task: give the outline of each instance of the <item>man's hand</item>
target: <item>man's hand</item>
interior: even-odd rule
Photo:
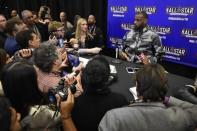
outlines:
[[[81,72],[76,76],[75,80],[76,78],[77,84],[75,85],[76,87],[76,94],[75,92],[74,97],[76,97],[80,96],[83,92],[83,90],[81,82]]]
[[[77,130],[72,120],[71,116],[71,112],[73,108],[74,104],[74,98],[73,94],[72,94],[70,89],[68,87],[68,96],[66,101],[62,101],[60,102],[60,96],[58,95],[56,95],[57,102],[60,103],[60,111],[61,115],[62,123],[64,131],[77,131]]]
[[[150,63],[150,62],[147,56],[145,55],[143,54],[145,53],[141,53],[138,57],[139,60],[145,65],[149,63]]]
[[[66,79],[65,80],[65,83],[69,85],[73,83],[74,83],[75,79],[74,73],[70,73],[72,74],[68,74],[62,78]]]
[[[124,52],[120,52],[119,54],[119,58],[123,60],[129,61],[129,59],[128,55]]]
[[[103,48],[95,47],[91,49],[90,53],[94,54],[98,54],[102,49]]]
[[[62,60],[62,65],[61,63],[60,68],[67,67],[68,66],[68,62],[67,51],[66,51],[61,54]]]
[[[18,56],[19,55],[23,58],[28,58],[32,56],[32,50],[30,49],[21,49],[23,50],[19,50]]]
[[[55,44],[59,41],[57,39],[56,36],[52,35],[50,36],[49,37],[49,42]]]
[[[66,59],[68,58],[64,59],[60,66],[60,68],[68,67],[68,59]]]
[[[71,116],[71,112],[73,108],[74,104],[74,96],[71,91],[69,87],[68,89],[68,93],[67,100],[65,101],[61,101],[60,96],[58,95],[56,95],[57,102],[57,106],[60,106],[60,110],[61,116],[63,119],[69,119]]]
[[[82,70],[84,67],[83,63],[81,61],[80,63],[77,67],[73,67],[72,70],[74,72],[78,71],[82,71]]]
[[[78,40],[74,38],[71,38],[69,42],[70,43],[72,44],[70,45],[78,44]]]

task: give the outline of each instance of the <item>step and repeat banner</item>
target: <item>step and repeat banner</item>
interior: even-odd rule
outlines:
[[[159,35],[161,39],[164,49],[166,53],[164,56],[164,60],[186,65],[194,67],[197,67],[197,0],[108,0],[108,4],[107,33],[107,48],[114,48],[117,44],[121,44],[124,34],[132,28],[134,20],[135,13],[139,11],[146,11],[149,17],[148,22],[149,27]]]

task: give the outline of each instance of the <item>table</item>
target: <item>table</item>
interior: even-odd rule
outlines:
[[[133,76],[135,75],[127,73],[126,68],[127,67],[140,67],[140,65],[120,60],[122,62],[119,64],[115,64],[111,62],[116,58],[109,57],[107,56],[103,56],[109,61],[110,65],[114,65],[116,67],[117,73],[118,78],[116,82],[112,83],[109,87],[113,92],[117,92],[123,95],[127,98],[128,101],[132,101],[134,98],[131,93],[130,94],[129,88],[135,86],[135,81],[134,83]],[[170,96],[174,96],[179,88],[184,88],[184,85],[189,84],[193,84],[194,81],[191,79],[176,75],[169,73],[167,73],[168,83],[169,87],[167,95]]]

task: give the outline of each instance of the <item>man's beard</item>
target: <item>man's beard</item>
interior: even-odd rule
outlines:
[[[142,25],[138,26],[134,25],[134,30],[138,32],[142,32],[144,27],[146,26],[144,25]]]
[[[88,26],[93,26],[94,24],[94,22],[88,22]]]

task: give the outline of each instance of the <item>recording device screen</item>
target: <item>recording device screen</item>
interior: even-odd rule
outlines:
[[[140,68],[127,67],[126,66],[126,71],[129,73],[136,73],[139,69]]]

